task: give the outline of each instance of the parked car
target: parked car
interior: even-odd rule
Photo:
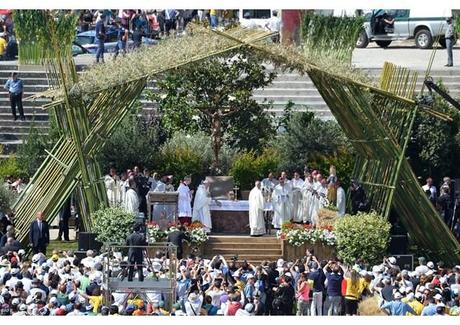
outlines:
[[[244,18],[245,14],[249,13],[251,18],[250,17],[250,21],[254,22],[255,25],[260,28],[265,28],[265,26],[269,20],[273,17],[273,12],[278,10],[264,9],[242,9],[238,10],[238,18],[240,22],[244,22],[245,20]]]
[[[76,39],[74,43],[78,44],[82,47],[86,49],[88,53],[95,54],[97,50],[97,42],[95,30],[89,30],[91,31],[82,32],[77,34]],[[108,29],[106,33],[107,37],[104,43],[105,53],[113,53],[116,51],[117,41],[117,37],[118,33],[116,29],[110,28],[112,29]],[[158,43],[158,41],[147,37],[143,37],[143,44],[148,45],[154,45]],[[129,33],[128,48],[130,48],[133,44],[131,37],[131,33]]]
[[[365,15],[365,22],[356,45],[359,48],[366,48],[370,42],[374,42],[381,47],[386,48],[395,40],[401,40],[414,39],[417,47],[421,49],[427,49],[432,48],[433,44],[439,35],[439,42],[442,47],[446,46],[444,35],[446,28],[446,18],[452,16],[452,10],[446,10],[434,8],[407,9],[373,10],[369,12]]]

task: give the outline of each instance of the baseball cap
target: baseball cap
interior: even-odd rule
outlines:
[[[244,308],[246,312],[251,313],[252,313],[254,309],[254,305],[252,303],[248,303]]]
[[[394,299],[401,299],[402,297],[401,293],[399,291],[394,294]]]
[[[431,269],[435,269],[433,268],[435,267],[433,262],[431,261],[430,260],[427,264],[427,267]]]
[[[392,264],[396,264],[397,261],[395,257],[391,257],[387,260]]]
[[[435,295],[434,298],[436,300],[441,300],[442,299],[442,295],[440,295],[439,293]]]

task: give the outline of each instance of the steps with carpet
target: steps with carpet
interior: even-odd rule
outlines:
[[[237,255],[239,261],[246,260],[250,263],[257,266],[263,261],[267,260],[271,261],[275,261],[282,256],[282,242],[273,236],[254,237],[246,236],[213,235],[211,235],[204,249],[204,255],[209,258],[211,258],[215,255],[222,255],[228,262],[233,257]]]

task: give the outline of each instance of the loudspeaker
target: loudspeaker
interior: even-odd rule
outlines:
[[[96,238],[97,234],[93,233],[85,232],[80,232],[79,235],[78,246],[78,250],[81,251],[85,251],[89,250],[98,251],[100,250],[103,244],[97,241]]]
[[[393,255],[396,259],[397,261],[396,263],[400,268],[402,271],[403,269],[412,271],[414,268],[414,256],[412,255]]]
[[[407,235],[391,235],[391,238],[389,246],[389,252],[394,255],[395,254],[406,254],[408,249],[408,240]]]

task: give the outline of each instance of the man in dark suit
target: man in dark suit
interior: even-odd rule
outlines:
[[[177,259],[180,259],[179,260],[183,258],[183,241],[188,239],[185,233],[185,229],[183,225],[179,225],[178,230],[176,230],[168,234],[167,238],[168,242],[169,242],[177,246]]]
[[[134,247],[137,246],[147,246],[147,244],[145,236],[142,232],[142,224],[139,223],[134,226],[134,232],[128,236],[126,241],[126,245],[129,246],[128,256],[129,268],[128,277],[128,281],[133,281],[134,273],[135,266],[138,272],[138,277],[139,281],[144,281],[143,267],[143,263],[144,247]]]
[[[29,245],[32,247],[34,254],[40,253],[40,252],[46,255],[46,248],[49,243],[49,239],[50,237],[49,232],[49,228],[48,224],[44,219],[44,215],[41,211],[37,213],[37,219],[31,223],[29,234]]]
[[[71,201],[70,196],[67,201],[64,204],[59,214],[59,231],[57,240],[62,240],[63,236],[65,241],[69,241],[69,220],[71,216]]]

